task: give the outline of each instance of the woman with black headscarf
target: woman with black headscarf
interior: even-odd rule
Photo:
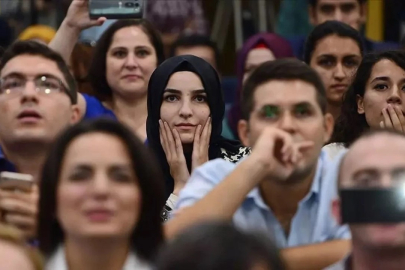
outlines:
[[[250,153],[250,148],[245,147],[238,142],[226,139],[221,136],[225,106],[219,78],[214,68],[204,60],[195,56],[184,55],[170,58],[164,62],[154,71],[149,82],[148,91],[148,109],[147,128],[148,144],[157,156],[165,174],[167,195],[172,194],[168,200],[167,211],[171,210],[179,192],[185,185],[193,169],[212,159],[222,158],[231,162],[236,162]],[[164,219],[168,213],[163,211]]]

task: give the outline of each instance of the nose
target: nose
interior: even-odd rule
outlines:
[[[296,125],[292,115],[289,113],[284,113],[280,119],[278,123],[278,127],[283,130],[287,132],[292,134],[296,132]]]
[[[139,67],[138,59],[137,58],[134,54],[130,53],[129,53],[126,58],[125,61],[125,67],[131,69],[133,69]]]
[[[90,191],[93,196],[98,199],[103,199],[107,198],[109,193],[110,187],[109,182],[110,182],[106,174],[102,172],[101,172],[97,174],[96,174],[94,178],[90,187]]]
[[[192,117],[193,114],[192,109],[189,102],[188,101],[184,101],[181,105],[180,112],[179,110],[180,117],[187,119],[191,117]]]
[[[399,92],[400,92],[399,88],[397,86],[393,86],[392,89],[388,98],[387,101],[388,104],[396,105],[400,105],[402,104],[402,100]]]
[[[340,63],[339,62],[336,66],[334,74],[335,79],[339,80],[343,80],[346,76],[346,74],[342,64]]]
[[[27,81],[21,96],[21,103],[32,102],[38,102],[38,92],[36,88],[35,83],[31,81]]]
[[[339,21],[342,22],[343,20],[343,15],[342,11],[338,8],[337,9],[336,8],[333,16],[333,20]]]

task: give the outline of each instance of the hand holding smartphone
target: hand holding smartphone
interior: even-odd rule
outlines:
[[[108,19],[136,19],[143,18],[144,14],[144,10],[146,6],[146,0],[89,0],[89,14],[91,19],[96,19],[100,17],[104,17]]]
[[[28,239],[33,238],[36,236],[39,190],[37,185],[35,184],[31,175],[7,172],[2,172],[0,175],[0,221],[19,229],[24,236]]]
[[[1,173],[0,174],[0,189],[6,191],[15,191],[26,192],[30,192],[33,184],[33,179],[32,175],[9,172],[3,172]]]

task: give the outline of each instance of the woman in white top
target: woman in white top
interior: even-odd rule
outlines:
[[[45,164],[40,188],[39,219],[38,232],[40,249],[47,258],[46,270],[118,270],[149,269],[149,265],[163,240],[163,234],[160,216],[164,203],[163,178],[158,167],[143,144],[130,130],[114,120],[101,119],[91,122],[84,122],[70,128],[58,139]]]
[[[364,57],[357,71],[352,84],[346,94],[343,101],[341,113],[335,124],[335,129],[331,141],[339,146],[348,148],[364,132],[372,128],[386,128],[393,129],[400,132],[405,132],[405,119],[404,115],[405,109],[405,53],[398,51],[388,51],[385,52],[369,54]]]

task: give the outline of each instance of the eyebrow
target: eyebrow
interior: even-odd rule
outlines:
[[[388,76],[380,76],[382,77],[377,77],[372,80],[371,83],[375,82],[376,81],[383,81],[387,82],[391,80]],[[400,82],[400,83],[404,83],[405,81],[405,77],[401,79]]]
[[[182,94],[182,91],[176,89],[166,88],[164,92],[175,94]],[[194,94],[204,94],[206,93],[204,89],[198,89],[196,90],[195,90],[190,91]]]
[[[296,108],[296,107],[303,106],[312,108],[314,107],[311,103],[304,101],[306,102],[300,102],[292,105],[291,107]],[[281,107],[280,105],[274,104],[264,104],[261,108],[261,110],[265,108],[266,106]]]
[[[62,82],[64,81],[60,78],[52,74],[48,73],[42,73],[37,75],[33,78],[37,79],[44,76],[50,78],[56,79]],[[15,77],[24,78],[28,77],[24,74],[19,72],[12,72],[1,78]]]

